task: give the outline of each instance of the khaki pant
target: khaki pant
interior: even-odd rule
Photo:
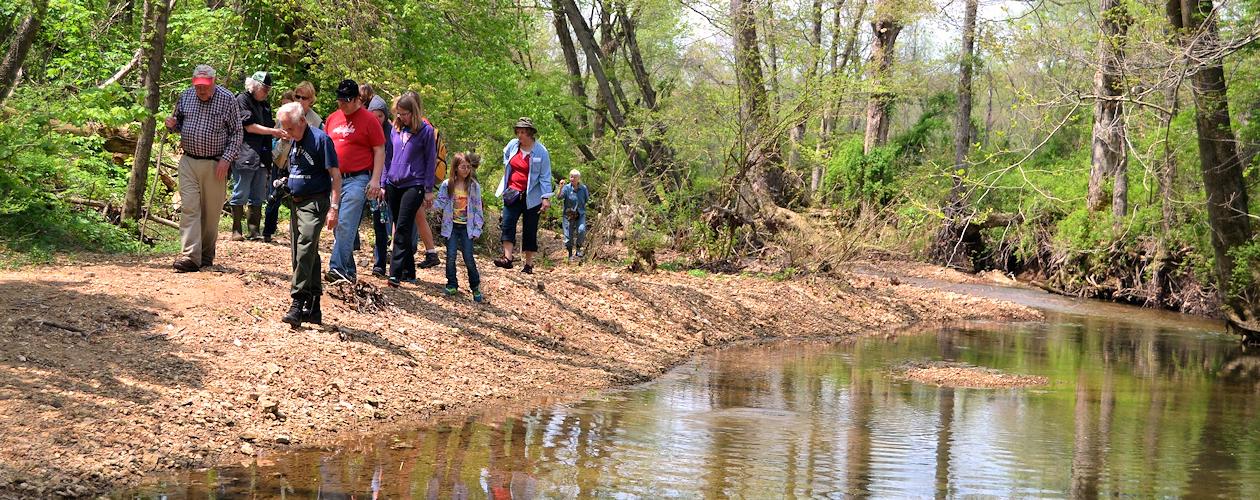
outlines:
[[[179,161],[179,192],[181,199],[181,212],[180,226],[182,249],[182,256],[190,259],[199,266],[209,265],[214,261],[219,223],[226,194],[226,179],[220,181],[215,175],[216,160],[196,160],[184,154]]]

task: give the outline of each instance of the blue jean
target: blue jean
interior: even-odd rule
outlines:
[[[354,260],[353,249],[366,203],[367,187],[371,179],[371,175],[358,175],[343,178],[337,225],[334,231],[334,240],[330,258],[330,270],[338,271],[347,278],[353,280],[357,278],[357,272]]]
[[[447,242],[446,275],[448,288],[458,288],[456,269],[456,262],[457,252],[462,252],[471,290],[479,290],[480,282],[480,276],[476,266],[474,253],[473,240],[469,237],[466,224],[454,224]]]
[[[231,168],[231,174],[233,185],[229,205],[236,206],[242,206],[247,204],[253,206],[262,206],[268,193],[269,172],[267,168],[257,168],[249,170]]]
[[[566,217],[562,219],[562,226],[564,242],[566,249],[572,249],[576,248],[580,249],[583,245],[585,236],[587,230],[585,214],[580,214],[576,221],[571,220]]]

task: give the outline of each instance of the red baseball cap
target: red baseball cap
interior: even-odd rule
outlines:
[[[202,64],[204,65],[198,65],[194,70],[192,77],[192,83],[195,85],[213,85],[215,82],[216,74],[215,70],[211,66]]]

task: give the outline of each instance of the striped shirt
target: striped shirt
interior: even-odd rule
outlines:
[[[231,92],[221,86],[217,86],[210,100],[204,102],[198,98],[193,88],[188,89],[180,95],[176,103],[175,114],[177,124],[174,131],[181,134],[181,145],[185,153],[193,156],[219,158],[232,162],[237,157],[242,145],[243,132],[241,112],[236,99]]]

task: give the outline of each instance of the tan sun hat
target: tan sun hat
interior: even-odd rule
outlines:
[[[514,126],[514,130],[523,128],[532,130],[537,134],[537,130],[534,125],[531,118],[527,117],[520,117]]]

